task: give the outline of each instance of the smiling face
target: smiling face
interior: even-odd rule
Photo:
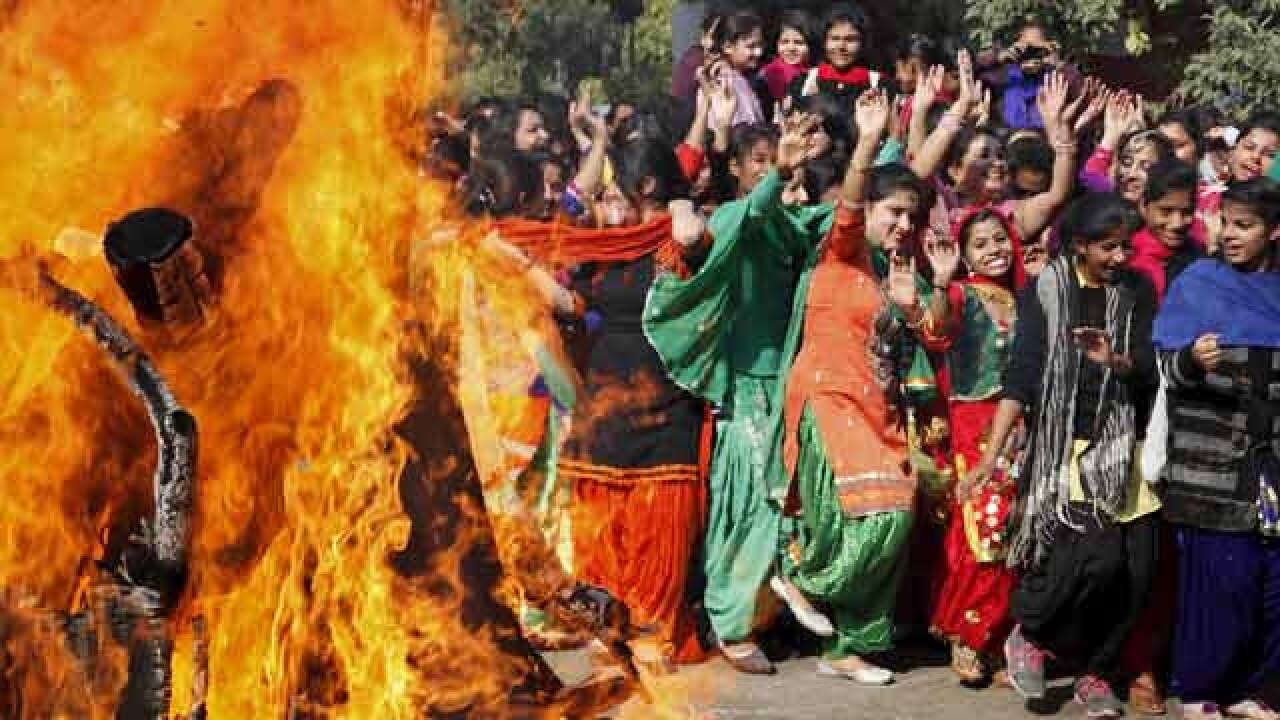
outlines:
[[[974,135],[959,164],[952,168],[952,174],[957,188],[962,196],[983,201],[996,201],[1003,197],[1008,179],[1003,147],[996,138],[983,134]]]
[[[844,71],[853,67],[858,58],[862,44],[862,32],[851,22],[840,22],[831,26],[825,37],[825,54],[828,63],[838,70]]]
[[[776,148],[774,143],[764,138],[756,140],[744,157],[731,159],[730,166],[731,174],[737,179],[739,194],[744,195],[750,192],[760,180],[766,175],[773,165]]]
[[[1118,272],[1126,265],[1129,252],[1129,236],[1124,226],[1116,228],[1100,239],[1093,241],[1078,241],[1073,244],[1077,260],[1077,266],[1089,281],[1099,284],[1108,284],[1114,281]]]
[[[1239,140],[1229,154],[1228,163],[1232,177],[1237,182],[1243,182],[1260,176],[1268,167],[1280,144],[1280,136],[1270,130],[1263,128],[1254,128]]]
[[[749,73],[758,67],[763,54],[764,42],[762,31],[757,28],[750,33],[725,44],[722,49],[725,58],[732,67],[741,73]]]
[[[1148,140],[1132,140],[1124,149],[1116,165],[1116,186],[1121,195],[1132,202],[1140,202],[1146,184],[1150,168],[1159,158],[1159,153],[1155,145]]]
[[[1173,190],[1150,202],[1141,202],[1139,206],[1146,228],[1166,246],[1174,249],[1182,247],[1186,242],[1188,232],[1194,220],[1195,208],[1195,199],[1191,190]]]
[[[785,62],[792,65],[800,65],[808,62],[809,52],[808,42],[805,37],[799,30],[789,27],[784,27],[779,35],[777,51],[778,56]]]
[[[915,192],[905,189],[899,189],[881,199],[870,204],[868,210],[868,237],[872,243],[889,253],[906,250],[915,232],[920,202],[920,198]]]
[[[1223,258],[1235,268],[1246,271],[1260,270],[1270,263],[1275,228],[1267,227],[1265,220],[1250,206],[1225,200],[1222,209],[1223,228],[1220,243]]]
[[[1000,278],[1005,276],[1012,266],[1013,256],[1013,244],[1005,225],[993,216],[972,222],[966,229],[963,249],[965,262],[972,273],[989,278]]]

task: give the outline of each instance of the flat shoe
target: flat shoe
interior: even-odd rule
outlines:
[[[822,613],[813,607],[800,590],[787,580],[775,574],[770,580],[769,585],[772,590],[787,606],[800,624],[813,633],[821,637],[829,637],[835,635],[835,630],[830,620]]]
[[[870,665],[869,664],[855,670],[846,670],[838,668],[825,661],[819,661],[817,668],[817,673],[822,676],[829,677],[841,677],[853,680],[863,686],[884,686],[890,684],[894,678],[893,672],[886,669]]]
[[[741,673],[756,675],[773,675],[777,672],[776,668],[763,653],[758,646],[749,642],[730,645],[720,644],[721,653],[729,664]]]
[[[1250,699],[1227,707],[1225,713],[1226,717],[1233,718],[1240,718],[1248,720],[1280,720],[1280,714],[1258,701]]]

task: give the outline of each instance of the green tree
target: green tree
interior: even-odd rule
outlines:
[[[582,78],[600,77],[611,95],[644,96],[663,91],[670,75],[670,16],[674,0],[646,0],[644,14],[632,23],[619,22],[613,3],[606,0],[446,0],[445,6],[451,20],[456,55],[452,63],[453,94],[463,97],[544,92],[572,93]]]

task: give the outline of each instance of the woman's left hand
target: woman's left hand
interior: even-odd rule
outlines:
[[[1110,334],[1106,331],[1098,328],[1080,327],[1072,330],[1073,338],[1084,354],[1089,360],[1104,367],[1112,368],[1118,356],[1113,350]]]
[[[907,258],[895,252],[890,259],[887,281],[887,289],[889,300],[903,311],[919,310],[919,297],[916,282],[916,271],[914,258]]]

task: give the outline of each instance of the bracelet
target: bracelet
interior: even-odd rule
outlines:
[[[1075,143],[1061,142],[1056,142],[1052,144],[1052,148],[1057,152],[1068,154],[1073,154],[1078,153],[1079,148]]]
[[[851,163],[849,170],[850,172],[854,172],[860,174],[870,174],[874,169],[874,165],[859,165]]]
[[[941,117],[938,123],[937,127],[942,129],[957,130],[961,127],[962,123],[961,117],[958,113],[946,112]]]
[[[921,328],[929,314],[917,305],[914,309],[919,313],[918,318],[913,322],[910,318],[906,318],[906,313],[904,312],[905,323],[908,328],[913,330],[917,330]]]

